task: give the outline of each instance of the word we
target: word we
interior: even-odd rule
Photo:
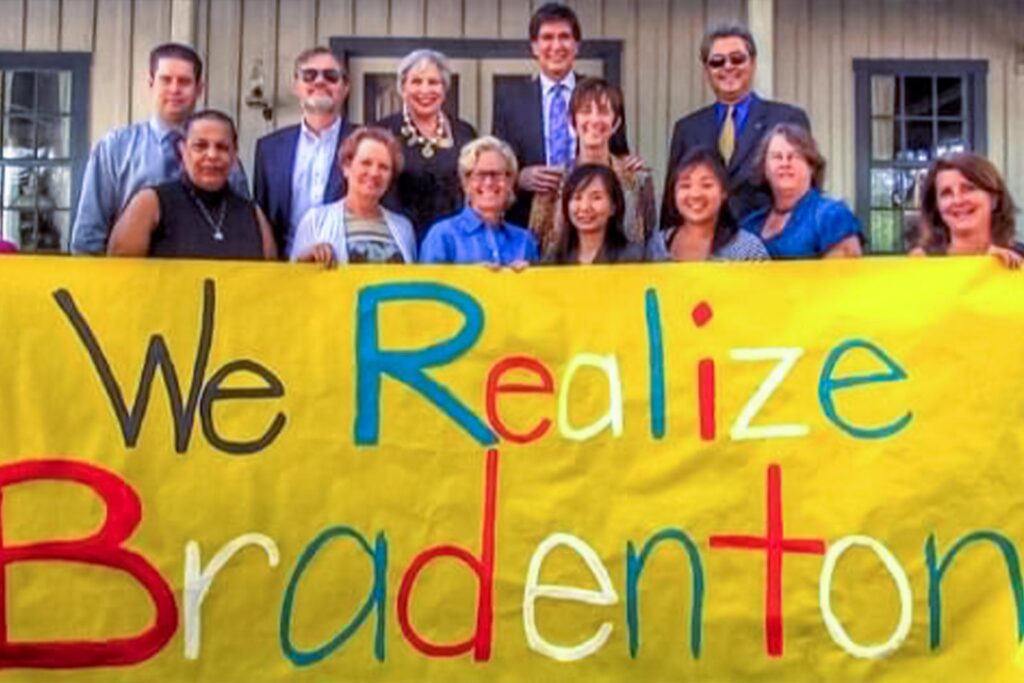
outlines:
[[[220,401],[247,401],[280,398],[285,394],[284,385],[278,377],[263,365],[249,359],[233,360],[220,367],[207,380],[206,371],[215,330],[215,311],[216,291],[214,281],[204,280],[200,330],[187,397],[182,396],[181,384],[164,337],[158,334],[151,336],[132,408],[128,409],[124,394],[115,377],[109,361],[94,333],[69,292],[63,288],[53,293],[54,298],[86,349],[103,386],[121,430],[126,447],[132,448],[136,446],[148,407],[152,384],[158,368],[162,375],[173,420],[175,452],[187,452],[197,407],[200,415],[203,435],[214,448],[230,454],[251,454],[263,450],[275,440],[286,424],[286,416],[278,411],[264,432],[258,437],[244,441],[225,438],[217,431],[213,417],[214,404]],[[257,387],[231,388],[223,386],[232,375],[250,372],[265,383]]]

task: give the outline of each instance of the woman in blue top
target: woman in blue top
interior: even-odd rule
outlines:
[[[747,215],[740,227],[761,238],[773,259],[788,259],[861,256],[862,229],[858,219],[843,202],[824,196],[820,191],[824,175],[825,161],[809,131],[792,124],[779,124],[763,139],[754,167],[769,186],[772,194],[772,206]]]
[[[538,246],[532,234],[525,228],[508,223],[504,219],[504,213],[514,200],[515,181],[518,171],[516,158],[508,144],[492,136],[484,136],[466,144],[460,152],[458,166],[467,204],[461,212],[434,224],[427,233],[420,250],[420,261],[424,263],[485,264],[495,266],[509,266],[519,269],[538,259]]]

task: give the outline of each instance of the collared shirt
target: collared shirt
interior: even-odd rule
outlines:
[[[429,231],[420,249],[420,263],[486,264],[509,265],[517,261],[537,262],[538,258],[538,249],[536,241],[532,234],[524,228],[504,222],[497,226],[488,225],[476,211],[467,206],[459,213],[436,223]]]
[[[90,156],[85,171],[71,239],[71,252],[82,254],[105,254],[110,229],[138,190],[181,177],[181,170],[174,144],[173,129],[155,116],[149,120],[113,130],[97,143]],[[240,165],[236,165],[231,172],[229,182],[233,190],[246,199],[250,198],[247,180]]]
[[[318,134],[309,127],[304,120],[301,125],[292,173],[292,197],[288,231],[285,240],[285,253],[290,253],[291,243],[296,229],[309,209],[323,204],[325,192],[336,154],[342,118],[338,117],[331,126]]]
[[[741,134],[748,118],[751,104],[753,98],[752,93],[744,97],[741,101],[734,105],[734,110],[733,115],[735,135],[737,137]],[[716,119],[716,124],[720,131],[728,111],[728,105],[717,101],[714,105],[714,111]]]
[[[543,120],[546,163],[551,164],[551,150],[547,149],[550,127],[550,114],[551,104],[555,94],[555,86],[560,84],[566,87],[560,95],[566,99],[566,108],[568,113],[568,104],[576,85],[576,75],[571,71],[560,81],[554,81],[542,73],[539,75],[542,91],[542,112]],[[571,114],[567,113],[569,128],[569,133],[574,143],[577,137],[571,121]]]

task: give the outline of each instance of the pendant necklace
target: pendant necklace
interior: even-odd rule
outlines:
[[[450,148],[454,143],[449,133],[443,113],[439,112],[437,127],[434,135],[430,137],[423,135],[412,121],[408,109],[403,106],[403,125],[401,129],[402,135],[408,138],[408,146],[412,147],[417,145],[421,147],[421,155],[428,160],[433,157],[436,149]]]
[[[185,187],[190,197],[200,212],[205,221],[212,230],[212,238],[216,241],[223,241],[225,237],[223,230],[224,223],[226,218],[227,202],[227,197],[223,197],[217,209],[218,215],[216,221],[202,200],[198,196],[190,184],[185,182]]]

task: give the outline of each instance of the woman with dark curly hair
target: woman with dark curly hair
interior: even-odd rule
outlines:
[[[925,230],[920,245],[911,251],[912,254],[953,254],[971,255],[990,254],[996,256],[1008,268],[1018,269],[1024,261],[1020,245],[1014,243],[1016,207],[1005,183],[992,163],[978,154],[965,152],[937,159],[930,169],[925,182],[923,206]]]

